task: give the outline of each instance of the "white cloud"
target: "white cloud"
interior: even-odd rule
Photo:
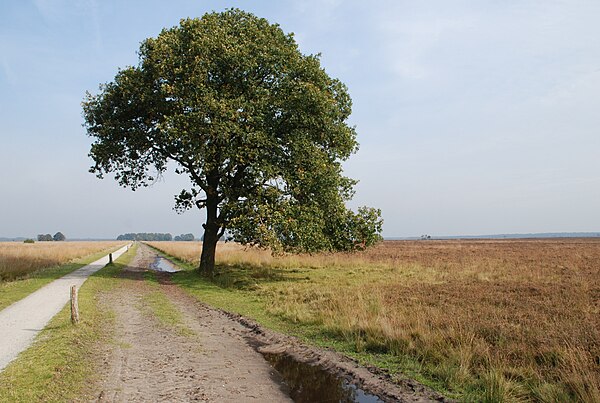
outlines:
[[[386,14],[379,26],[381,37],[382,54],[387,56],[390,68],[402,79],[422,79],[427,77],[436,66],[431,66],[426,58],[432,50],[444,39],[444,35],[449,31],[458,29],[464,26],[464,22],[452,19],[418,20],[405,20],[392,15]]]

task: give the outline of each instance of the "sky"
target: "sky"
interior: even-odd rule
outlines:
[[[325,72],[345,83],[354,102],[350,125],[355,125],[361,149],[344,164],[346,175],[359,180],[350,208],[366,205],[382,209],[385,237],[548,232],[600,232],[600,3],[596,0],[425,1],[381,0],[200,1],[184,0],[1,0],[0,7],[0,237],[32,236],[60,231],[70,238],[112,238],[127,232],[202,233],[203,214],[193,210],[180,215],[173,211],[174,195],[187,186],[187,179],[170,173],[152,187],[133,192],[120,186],[109,177],[101,181],[88,172],[92,160],[87,156],[92,141],[82,126],[81,102],[86,92],[98,93],[98,84],[112,81],[119,68],[137,64],[139,42],[179,23],[180,19],[237,7],[279,24],[285,32],[293,32],[303,54],[320,54]]]

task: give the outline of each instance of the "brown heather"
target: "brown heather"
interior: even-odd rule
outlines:
[[[371,250],[354,254],[330,254],[272,257],[268,251],[247,250],[236,244],[220,244],[217,250],[217,261],[221,274],[216,281],[257,294],[265,301],[268,312],[289,321],[316,326],[352,344],[355,351],[393,356],[399,368],[413,372],[466,400],[503,401],[571,401],[600,402],[600,239],[552,239],[541,240],[386,241]],[[169,254],[197,265],[200,248],[199,243],[161,242],[153,245]]]
[[[24,277],[33,272],[42,269],[64,264],[78,258],[113,247],[124,243],[121,241],[103,241],[101,242],[39,242],[32,244],[12,242],[0,242],[0,281],[8,281]]]

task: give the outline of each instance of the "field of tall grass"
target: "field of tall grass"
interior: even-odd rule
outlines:
[[[328,254],[274,257],[267,251],[247,250],[236,244],[220,244],[216,250],[220,274],[213,280],[224,289],[235,289],[260,302],[268,314],[292,324],[315,327],[323,334],[345,343],[359,356],[372,358],[384,367],[405,372],[452,396],[471,401],[600,401],[600,239],[554,239],[544,240],[386,241],[367,251],[354,254]],[[197,264],[201,248],[200,243],[158,242],[151,245],[192,264]]]
[[[43,269],[64,264],[73,260],[126,243],[122,241],[103,241],[101,242],[39,242],[31,244],[16,242],[0,242],[0,281],[9,281],[25,277],[34,272]]]

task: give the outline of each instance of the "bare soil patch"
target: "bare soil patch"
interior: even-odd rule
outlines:
[[[127,280],[117,291],[105,295],[102,303],[116,314],[116,339],[113,348],[105,354],[101,375],[100,391],[97,395],[99,401],[122,402],[151,401],[289,401],[274,372],[267,362],[245,342],[231,320],[209,309],[200,310],[183,299],[171,298],[184,316],[186,325],[193,334],[182,334],[175,329],[166,328],[145,313],[142,304],[142,297],[151,291],[151,287],[143,279],[143,273],[155,257],[146,247],[140,247],[139,253],[123,275]]]

